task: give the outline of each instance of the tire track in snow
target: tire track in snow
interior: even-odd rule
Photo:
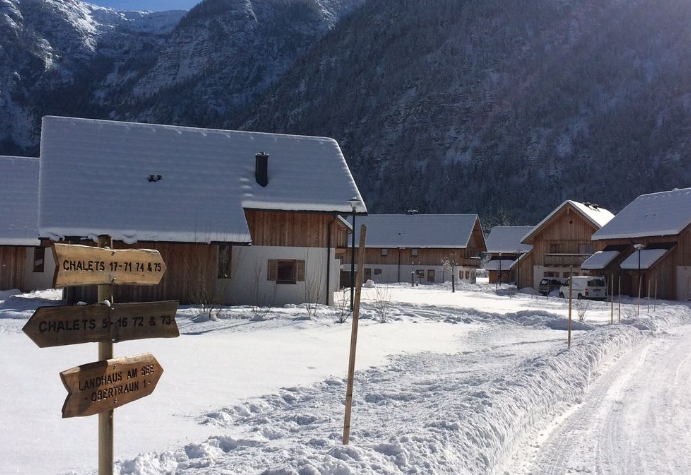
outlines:
[[[540,446],[530,466],[522,470],[510,470],[506,473],[553,475],[585,473],[603,474],[622,473],[634,475],[691,473],[691,457],[686,450],[691,439],[688,432],[691,428],[691,356],[687,354],[691,341],[691,326],[679,328],[644,343],[625,355],[604,371],[588,391],[582,404],[551,432]]]

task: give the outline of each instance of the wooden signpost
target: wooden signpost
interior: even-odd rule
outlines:
[[[175,319],[178,301],[164,301],[162,302],[128,303],[108,305],[102,304],[67,306],[51,306],[38,308],[23,328],[24,332],[41,348],[92,342],[101,342],[110,341],[115,342],[151,338],[171,338],[180,336]]]
[[[116,408],[151,394],[163,372],[163,368],[151,353],[129,357],[112,359],[86,364],[60,372],[62,381],[68,393],[62,411],[62,418],[89,416]]]
[[[142,249],[129,249],[123,250],[107,249],[80,245],[60,244],[56,243],[53,247],[56,266],[56,273],[54,279],[54,286],[58,287],[78,285],[94,285],[103,284],[126,285],[157,285],[167,269],[158,251]]]
[[[99,342],[99,361],[62,371],[60,376],[68,394],[62,409],[63,418],[99,415],[99,475],[113,475],[113,439],[114,409],[151,394],[164,370],[151,353],[123,358],[113,358],[113,342],[150,338],[170,338],[180,336],[175,319],[178,303],[173,301],[113,304],[113,285],[157,285],[165,273],[166,267],[158,251],[139,249],[113,250],[110,236],[98,236],[99,247],[55,243],[53,249],[56,267],[53,286],[98,285],[98,304],[38,308],[22,330],[41,348],[92,342]]]

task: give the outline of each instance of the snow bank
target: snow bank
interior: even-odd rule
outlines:
[[[482,355],[406,355],[394,359],[389,367],[368,370],[357,374],[350,447],[340,445],[345,381],[333,378],[309,387],[284,388],[278,393],[206,414],[202,423],[227,428],[229,435],[211,437],[201,444],[191,444],[173,452],[145,454],[117,465],[119,475],[148,475],[168,473],[220,473],[278,475],[337,475],[494,473],[507,461],[513,450],[535,426],[554,419],[584,396],[594,372],[602,365],[646,339],[648,332],[636,327],[652,328],[691,320],[672,311],[662,320],[637,319],[638,324],[599,328],[580,334],[570,350],[561,347],[524,360],[512,367],[495,368],[491,363],[485,371],[468,374],[469,357],[477,364]],[[535,319],[518,311],[512,318],[518,323]]]

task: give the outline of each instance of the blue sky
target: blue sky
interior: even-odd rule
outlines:
[[[102,6],[114,8],[122,10],[150,10],[155,11],[174,10],[181,9],[188,10],[193,6],[202,0],[84,0],[86,2]]]

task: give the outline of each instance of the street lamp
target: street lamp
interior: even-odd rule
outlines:
[[[634,244],[634,249],[638,251],[638,300],[637,317],[640,313],[640,309],[641,287],[641,251],[645,246],[642,244]]]
[[[354,301],[355,270],[355,229],[355,224],[356,206],[360,201],[356,196],[347,201],[351,204],[353,223],[351,246],[351,273],[350,298],[350,310],[353,311]]]

